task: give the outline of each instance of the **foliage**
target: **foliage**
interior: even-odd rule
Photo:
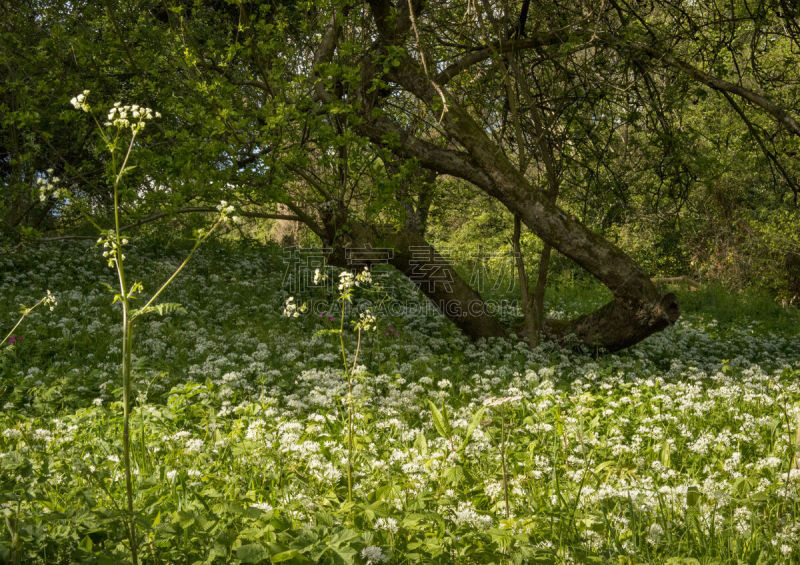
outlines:
[[[352,505],[346,501],[347,414],[340,401],[347,394],[337,340],[319,332],[339,325],[315,314],[288,321],[281,314],[289,290],[279,290],[285,271],[280,250],[221,243],[203,247],[187,270],[163,295],[188,307],[165,318],[142,318],[133,364],[132,456],[143,561],[376,563],[520,562],[642,563],[763,561],[792,563],[800,550],[796,521],[799,477],[791,468],[800,394],[796,319],[777,324],[781,309],[764,313],[751,299],[736,299],[719,290],[703,290],[678,324],[619,355],[594,359],[543,346],[533,351],[509,341],[468,342],[402,279],[379,268],[372,273],[395,298],[359,357],[366,373],[354,383],[356,455]],[[111,306],[101,282],[114,283],[98,248],[76,243],[26,249],[26,254],[1,254],[0,317],[51,287],[60,300],[53,313],[30,313],[21,343],[3,353],[0,426],[0,507],[5,523],[0,540],[3,561],[39,562],[124,561],[128,554],[117,501],[124,498],[119,434],[122,424],[116,362],[119,351],[118,305]],[[132,243],[126,267],[151,288],[182,260],[183,252],[146,251]],[[506,519],[502,461],[504,428],[510,512]],[[554,296],[547,305],[575,311],[586,306]],[[504,405],[505,426],[494,406],[499,398],[520,397]],[[344,340],[352,352],[358,334],[345,327]]]

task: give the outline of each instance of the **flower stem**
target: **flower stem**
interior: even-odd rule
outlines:
[[[501,452],[503,476],[503,482],[505,505],[505,512],[507,520],[510,516],[509,492],[508,481],[508,475],[506,451],[505,430],[505,410],[502,410],[501,417]]]
[[[34,305],[30,308],[25,309],[22,315],[6,336],[0,341],[0,345],[6,342],[13,334],[16,329],[22,322],[28,314],[29,314],[37,307],[45,301],[46,297],[43,297]]]

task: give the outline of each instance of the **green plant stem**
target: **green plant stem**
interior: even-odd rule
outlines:
[[[503,477],[503,482],[505,505],[505,512],[507,520],[510,516],[509,492],[508,481],[508,474],[506,453],[505,430],[505,411],[503,408],[501,415],[501,453]]]
[[[353,364],[350,373],[354,373],[355,372],[359,355],[361,342],[361,335],[362,331],[359,326],[357,337],[357,345],[354,358]]]
[[[348,466],[348,502],[352,502],[352,471],[353,463],[352,465],[353,451],[353,425],[352,402],[352,375],[348,373]]]
[[[0,345],[3,345],[13,334],[16,329],[22,322],[28,314],[29,314],[37,307],[45,301],[46,297],[42,297],[35,305],[30,308],[26,309],[20,318],[5,337],[0,341]]]
[[[348,492],[348,502],[352,504],[352,419],[351,396],[352,389],[351,382],[351,371],[348,370],[348,364],[346,356],[346,351],[343,332],[345,312],[345,301],[342,296],[341,301],[342,305],[341,309],[339,334],[340,338],[340,345],[343,361],[345,377],[348,381],[347,415],[348,417],[348,449],[347,470]]]
[[[217,221],[207,233],[200,238],[198,238],[193,247],[187,255],[183,262],[179,266],[172,274],[151,297],[145,305],[140,310],[144,310],[153,304],[160,295],[173,281],[188,263],[199,247],[221,223],[223,219],[219,218]]]
[[[131,384],[132,321],[130,317],[130,307],[128,291],[125,279],[119,216],[119,183],[123,174],[133,146],[136,135],[134,131],[121,167],[113,182],[115,233],[116,245],[114,258],[120,285],[120,295],[123,309],[122,332],[122,369],[123,391],[123,432],[122,436],[123,460],[126,487],[128,532],[133,565],[138,565],[138,554],[134,507],[133,502],[133,489],[130,459],[130,406]]]
[[[130,413],[131,379],[130,375],[131,367],[132,326],[127,317],[127,308],[124,307],[123,322],[123,362],[122,366],[123,378],[123,462],[125,470],[125,475],[127,502],[129,534],[132,558],[134,565],[138,563],[135,517],[133,502],[133,490],[130,459]]]

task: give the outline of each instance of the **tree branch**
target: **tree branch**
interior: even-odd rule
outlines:
[[[212,206],[196,206],[181,208],[176,210],[155,212],[137,221],[121,227],[119,231],[127,231],[164,218],[179,214],[219,212],[217,208]],[[244,217],[285,220],[302,221],[301,217],[294,215],[276,214],[252,211],[239,211],[237,215]],[[89,235],[67,235],[51,237],[41,238],[37,241],[52,241],[82,239],[95,239],[97,236]]]
[[[440,85],[444,85],[456,76],[473,65],[497,55],[562,43],[566,38],[561,30],[536,35],[535,37],[506,40],[502,40],[469,53],[451,64],[435,76],[435,81]]]

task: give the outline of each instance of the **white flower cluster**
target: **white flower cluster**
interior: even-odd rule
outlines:
[[[327,275],[321,272],[320,268],[316,268],[314,274],[313,281],[315,285],[318,285],[328,279]]]
[[[55,171],[51,168],[46,171],[50,178],[40,177],[36,179],[36,184],[38,188],[40,201],[44,202],[51,196],[59,200],[69,198],[71,195],[70,191],[66,188],[57,186],[61,179],[56,176],[52,176]]]
[[[376,318],[368,308],[366,311],[359,314],[359,319],[355,326],[356,329],[367,331],[373,330],[373,331],[377,329]]]
[[[356,286],[369,286],[372,282],[372,278],[371,273],[368,269],[364,269],[356,275]]]
[[[241,217],[234,215],[235,207],[224,200],[222,200],[216,207],[220,214],[224,222],[229,220],[234,223],[237,224],[241,223]]]
[[[516,396],[496,397],[491,397],[487,399],[482,404],[487,407],[498,407],[502,406],[506,404],[514,404],[519,402],[523,399],[521,395],[514,395]]]
[[[91,109],[86,100],[87,97],[91,90],[83,90],[83,92],[72,98],[70,102],[76,110],[81,110],[88,113]]]
[[[296,318],[307,310],[307,304],[305,303],[299,306],[295,302],[294,297],[289,296],[291,297],[287,298],[283,312],[284,317]]]
[[[352,272],[346,271],[342,271],[339,275],[339,284],[338,289],[340,293],[345,293],[352,289],[354,285],[354,277]]]
[[[491,516],[481,514],[476,511],[472,503],[468,501],[466,502],[460,502],[457,509],[452,509],[453,515],[453,521],[458,527],[462,525],[481,530],[488,528],[492,526],[493,520]]]
[[[109,233],[106,237],[101,237],[96,241],[99,246],[101,243],[104,249],[103,255],[106,259],[109,267],[112,268],[115,266],[115,261],[119,256],[120,260],[125,260],[125,255],[121,253],[121,248],[129,243],[127,238],[122,238],[118,245],[115,234]]]
[[[46,295],[43,299],[43,304],[49,307],[50,311],[54,310],[55,306],[57,306],[57,301],[55,297],[48,288]]]
[[[107,120],[104,125],[109,126],[114,126],[122,128],[130,128],[136,132],[144,128],[146,121],[161,117],[160,112],[154,112],[149,108],[140,106],[136,104],[130,105],[124,105],[120,102],[116,102],[112,108],[108,112]]]
[[[372,277],[369,269],[364,269],[356,275],[349,271],[342,271],[339,275],[339,292],[344,294],[354,288],[354,286],[362,287],[366,287],[372,284]]]
[[[361,552],[361,556],[365,561],[367,565],[372,565],[382,563],[388,559],[383,553],[382,549],[379,547],[370,545],[363,548]]]
[[[376,520],[374,525],[375,529],[380,530],[387,531],[393,534],[395,534],[399,531],[399,527],[396,519],[391,517],[387,517],[385,518],[381,517]]]

